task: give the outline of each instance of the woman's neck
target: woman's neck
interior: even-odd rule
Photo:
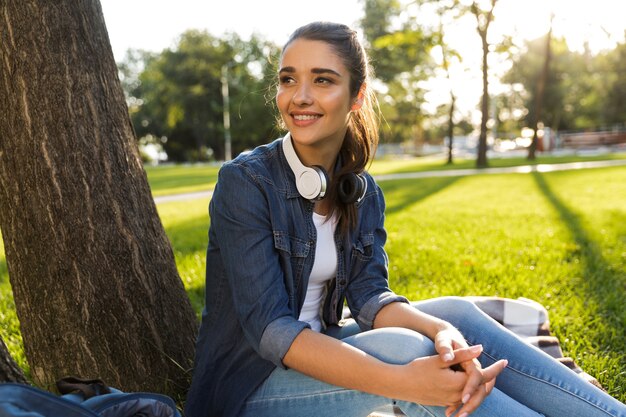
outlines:
[[[294,140],[292,135],[292,143],[298,157],[302,164],[306,166],[311,166],[315,165],[320,166],[325,169],[327,173],[331,176],[342,145],[342,141],[327,141],[310,144],[301,144]]]
[[[323,200],[316,201],[314,205],[314,212],[318,214],[323,216],[327,216],[330,212],[330,200],[328,199],[321,199]]]

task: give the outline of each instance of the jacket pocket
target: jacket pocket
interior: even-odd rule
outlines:
[[[311,246],[309,242],[305,240],[295,237],[290,236],[286,233],[278,231],[274,231],[274,244],[276,249],[282,252],[284,252],[291,257],[304,258],[308,255]]]
[[[294,311],[299,311],[297,307],[299,304],[297,300],[299,295],[303,290],[303,273],[307,257],[311,249],[312,244],[307,241],[279,231],[274,231],[274,245],[279,254],[281,266],[284,273],[285,285],[289,295],[291,305],[294,306]]]
[[[373,233],[362,233],[356,241],[355,241],[353,249],[353,255],[362,260],[370,260],[373,255],[373,251],[374,237]]]

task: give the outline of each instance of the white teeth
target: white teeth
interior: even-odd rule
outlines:
[[[307,120],[311,120],[319,118],[321,116],[315,115],[294,115],[294,119],[297,120],[302,121]]]

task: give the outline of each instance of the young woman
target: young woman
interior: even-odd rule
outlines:
[[[367,58],[354,32],[344,25],[314,22],[295,31],[285,46],[281,57],[276,101],[287,135],[223,165],[210,205],[211,222],[207,255],[206,304],[198,339],[195,370],[186,406],[186,417],[231,416],[365,416],[381,406],[393,403],[409,416],[531,416],[626,416],[626,407],[535,348],[530,347],[462,298],[436,299],[413,304],[389,290],[384,225],[384,200],[381,190],[364,170],[372,157],[377,143],[377,126]],[[340,319],[345,301],[355,320],[345,323]]]

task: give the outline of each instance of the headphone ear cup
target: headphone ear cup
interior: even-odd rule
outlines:
[[[296,187],[301,196],[309,200],[318,200],[324,197],[327,191],[329,180],[328,176],[324,169],[320,166],[314,166],[308,167],[303,165],[300,161],[293,147],[289,133],[282,139],[282,144],[284,155],[295,177]]]
[[[325,196],[329,182],[328,175],[322,167],[313,165],[315,166],[305,167],[296,175],[296,186],[300,195],[306,199],[315,201],[321,199]]]
[[[350,204],[358,202],[364,197],[366,191],[367,185],[365,178],[360,175],[353,173],[345,174],[339,181],[338,188],[338,195],[341,201],[346,204]]]

